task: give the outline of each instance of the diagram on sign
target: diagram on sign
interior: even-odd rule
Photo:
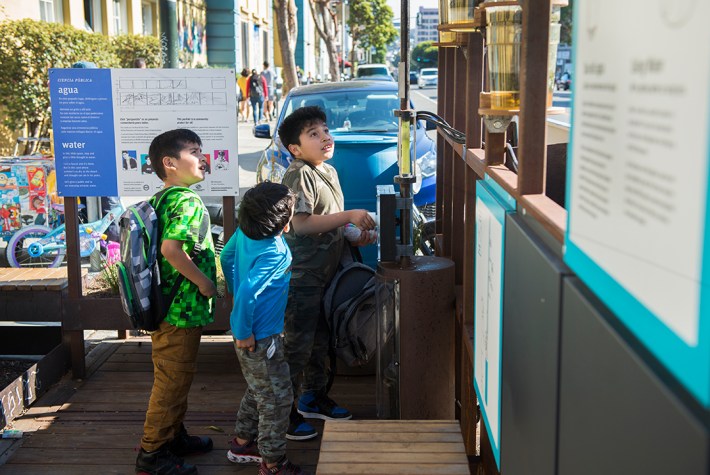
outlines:
[[[161,79],[155,78],[141,79],[121,78],[118,82],[118,107],[124,111],[137,111],[149,108],[153,110],[157,107],[173,111],[183,111],[190,110],[197,106],[202,110],[225,111],[227,107],[226,81],[222,78],[197,78]]]

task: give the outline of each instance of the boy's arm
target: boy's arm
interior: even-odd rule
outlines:
[[[161,252],[164,258],[179,272],[196,285],[197,285],[201,294],[207,297],[213,297],[216,293],[216,286],[195,264],[189,256],[183,249],[183,242],[178,240],[166,239],[162,241]]]
[[[299,213],[294,216],[291,223],[296,233],[303,235],[316,234],[329,232],[337,228],[351,223],[363,230],[370,230],[375,228],[375,223],[373,219],[369,214],[367,210],[361,209],[355,209],[332,214],[320,215],[304,213]]]

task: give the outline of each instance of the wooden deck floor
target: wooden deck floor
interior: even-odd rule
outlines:
[[[63,474],[132,474],[152,381],[152,368],[149,337],[103,342],[91,352],[87,362],[91,374],[84,382],[66,378],[34,404],[25,415],[15,420],[14,427],[25,432],[23,439],[12,446],[5,440],[0,449],[0,475]],[[197,465],[201,474],[257,474],[257,465],[238,465],[230,463],[226,457],[228,442],[233,436],[236,411],[246,386],[230,338],[223,336],[204,336],[200,348],[197,373],[190,394],[186,425],[191,433],[211,436],[216,446],[211,453],[188,458],[190,462]],[[356,419],[375,419],[375,376],[339,376],[331,392],[333,398],[350,409]],[[300,442],[289,441],[288,458],[315,474],[321,441],[319,437],[312,441]],[[320,433],[323,426],[321,421],[313,421]]]

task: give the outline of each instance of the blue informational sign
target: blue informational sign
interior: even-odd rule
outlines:
[[[55,162],[57,177],[57,188],[59,196],[118,196],[117,183],[117,173],[115,160],[114,119],[112,98],[111,73],[109,69],[92,70],[89,78],[85,69],[51,69],[49,75],[50,92],[55,150]]]
[[[572,123],[568,157],[567,201],[568,217],[564,261],[691,394],[706,407],[710,407],[710,193],[710,69],[706,60],[710,55],[710,32],[705,21],[710,15],[710,2],[683,0],[651,4],[645,0],[576,0],[574,7],[574,54],[575,62]],[[629,29],[628,18],[634,18],[634,27]],[[692,49],[693,54],[678,54]]]
[[[515,210],[515,200],[487,175],[483,181],[476,182],[476,231],[475,256],[474,351],[474,385],[496,462],[500,470],[501,375],[501,361],[502,335],[505,216]]]
[[[60,196],[149,196],[164,187],[149,153],[151,143],[155,137],[169,130],[189,129],[200,137],[202,152],[206,163],[203,180],[192,187],[201,196],[235,196],[239,194],[239,174],[236,111],[237,110],[235,71],[227,69],[108,69],[79,68],[75,69],[50,69],[49,73],[58,189]]]

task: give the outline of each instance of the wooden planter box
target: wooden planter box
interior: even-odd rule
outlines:
[[[66,346],[59,344],[47,354],[6,387],[0,390],[0,427],[5,427],[28,408],[53,385],[59,381],[69,368],[69,355]]]

